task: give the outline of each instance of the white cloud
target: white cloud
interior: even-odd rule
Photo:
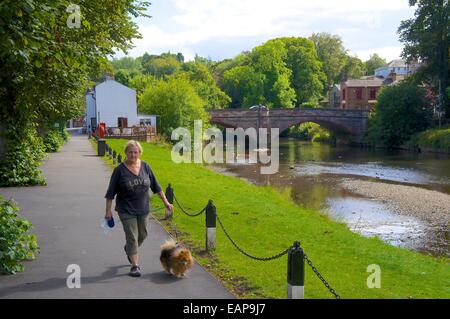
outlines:
[[[154,53],[159,53],[167,51],[182,52],[186,55],[194,55],[192,46],[212,40],[224,38],[238,38],[257,37],[267,39],[283,36],[309,36],[312,32],[327,31],[335,34],[337,29],[330,21],[339,21],[341,30],[353,30],[357,32],[375,32],[383,30],[382,19],[383,15],[400,10],[410,12],[407,0],[347,0],[341,1],[329,0],[182,0],[161,0],[171,2],[173,9],[173,14],[169,18],[170,29],[163,29],[155,25],[143,26],[139,29],[144,39],[135,41],[136,49],[132,50],[132,55],[141,55],[146,51]],[[385,48],[385,52],[391,54],[393,50]],[[367,54],[359,50],[357,54]],[[157,15],[158,11],[151,14]],[[207,51],[202,54],[208,55]],[[239,48],[237,52],[243,51]]]
[[[338,18],[351,22],[359,22],[363,24],[378,27],[380,23],[380,17],[384,13],[408,8],[408,0],[348,0],[344,1],[328,0],[299,0],[295,1],[289,0],[214,0],[173,0],[176,8],[181,12],[172,18],[174,22],[190,30],[195,30],[198,39],[206,39],[212,36],[248,36],[276,34],[288,30],[287,26],[279,28],[284,19],[291,21],[295,20],[296,24],[307,26],[321,20],[326,25],[327,19]]]

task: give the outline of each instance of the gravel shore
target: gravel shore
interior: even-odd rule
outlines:
[[[342,181],[342,186],[354,192],[370,198],[381,200],[395,212],[404,215],[413,216],[423,220],[434,226],[446,227],[448,229],[450,222],[450,195],[413,186],[398,185],[380,182],[375,182],[346,179]]]

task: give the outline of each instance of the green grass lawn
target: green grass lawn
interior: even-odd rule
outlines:
[[[293,203],[288,196],[271,187],[256,186],[240,178],[222,175],[204,166],[196,164],[176,164],[171,161],[170,147],[143,143],[144,151],[142,159],[150,164],[163,188],[171,183],[180,202],[192,212],[198,212],[212,198],[217,209],[217,213],[230,234],[239,245],[252,255],[267,257],[284,250],[298,240],[307,254],[324,277],[342,298],[450,298],[450,264],[448,258],[436,258],[386,244],[377,238],[366,238],[352,232],[343,224],[335,222],[316,211],[306,210]],[[287,257],[268,262],[255,261],[239,253],[227,238],[217,224],[217,247],[213,254],[204,254],[205,240],[205,215],[194,218],[186,216],[176,206],[173,224],[182,234],[179,239],[191,247],[197,261],[239,297],[244,298],[286,298]],[[306,298],[334,298],[306,264],[305,293]],[[381,266],[381,289],[371,289],[367,288],[367,267],[372,264]],[[122,151],[126,141],[109,139],[108,143],[117,151]],[[162,206],[161,201],[156,196],[152,198],[153,206]],[[155,215],[160,218],[164,216],[162,212]],[[164,226],[170,229],[170,224]]]

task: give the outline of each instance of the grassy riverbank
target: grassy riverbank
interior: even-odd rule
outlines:
[[[446,126],[441,128],[436,128],[430,129],[420,133],[414,135],[411,139],[408,144],[412,147],[416,149],[418,148],[426,150],[432,150],[444,152],[450,152],[450,126]]]
[[[149,162],[164,189],[171,182],[179,201],[190,211],[198,211],[206,205],[208,199],[213,199],[219,216],[230,234],[240,246],[253,255],[264,257],[274,255],[290,246],[296,240],[301,241],[302,247],[330,285],[344,298],[450,298],[450,274],[449,259],[444,258],[438,259],[388,245],[376,238],[365,238],[352,232],[343,224],[339,224],[314,211],[302,209],[290,200],[288,191],[281,193],[270,187],[255,186],[242,179],[222,175],[203,166],[194,164],[176,164],[171,161],[169,148],[143,143],[144,151],[142,159]],[[286,298],[286,281],[287,257],[267,262],[254,261],[240,254],[225,236],[218,223],[217,236],[217,249],[212,256],[203,253],[205,238],[205,216],[190,218],[176,209],[174,223],[182,234],[179,239],[192,245],[196,259],[215,276],[223,280],[226,286],[241,298]],[[305,287],[306,298],[332,298],[332,296],[306,264]],[[381,289],[371,289],[367,288],[367,266],[375,263],[381,267]],[[126,141],[113,140],[108,142],[116,150],[122,150]],[[153,197],[154,206],[161,206],[161,201]]]

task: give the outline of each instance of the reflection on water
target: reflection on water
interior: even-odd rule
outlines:
[[[381,203],[364,198],[343,188],[340,184],[343,178],[353,178],[376,181],[380,180],[422,187],[450,194],[450,157],[445,155],[425,154],[412,154],[408,152],[375,150],[344,147],[335,147],[313,143],[290,140],[280,141],[280,171],[273,175],[260,175],[260,165],[248,163],[218,165],[218,168],[237,176],[243,177],[258,185],[272,185],[289,193],[294,201],[301,206],[318,210],[330,215],[333,219],[344,222],[354,231],[366,236],[377,236],[391,244],[437,255],[449,255],[448,232],[431,228],[415,218],[398,215]]]

